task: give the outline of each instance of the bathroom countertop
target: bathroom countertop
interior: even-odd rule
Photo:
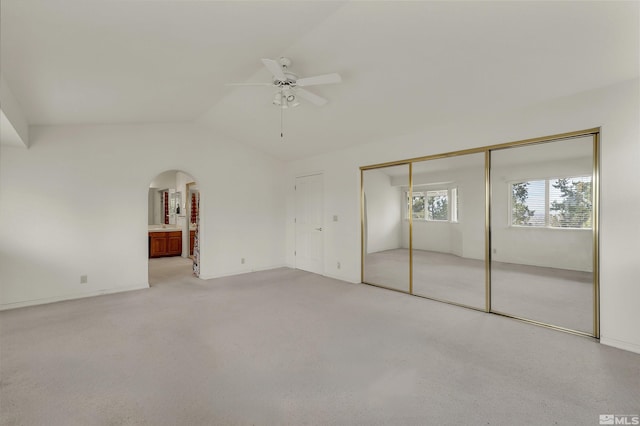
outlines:
[[[162,227],[149,227],[149,232],[169,232],[182,231],[182,229],[174,226],[168,226],[164,228]]]
[[[148,232],[169,232],[182,231],[183,229],[174,225],[168,225],[164,228],[160,225],[152,225],[148,227]],[[195,227],[190,227],[189,231],[195,231]]]

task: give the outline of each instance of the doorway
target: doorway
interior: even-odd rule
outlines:
[[[198,233],[199,215],[199,190],[193,177],[188,173],[178,170],[169,170],[159,174],[150,182],[148,190],[148,250],[149,282],[151,286],[166,282],[174,282],[179,279],[193,276],[195,271],[199,271],[199,237]]]
[[[324,269],[323,234],[323,174],[318,174],[296,177],[295,192],[295,264],[296,268],[322,275]]]

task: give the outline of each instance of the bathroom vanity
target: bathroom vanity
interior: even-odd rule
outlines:
[[[177,228],[162,228],[155,230],[149,230],[149,258],[173,256],[180,256],[182,253],[182,231]]]

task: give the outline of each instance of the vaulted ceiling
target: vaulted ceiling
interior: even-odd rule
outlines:
[[[303,157],[412,131],[479,112],[497,113],[635,78],[639,75],[639,2],[541,2],[537,1],[459,2],[274,2],[54,0],[1,0],[0,71],[30,125],[196,122],[213,127],[218,133],[285,160]],[[270,75],[259,59],[286,56],[293,60],[292,69],[303,77],[338,71],[343,77],[343,83],[309,88],[330,101],[320,108],[307,102],[283,112],[284,139],[280,137],[281,111],[271,103],[275,88],[255,86],[224,86],[230,82],[270,82]]]

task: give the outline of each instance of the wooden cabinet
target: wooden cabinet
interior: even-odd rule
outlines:
[[[169,232],[149,232],[149,257],[180,256],[182,253],[182,231],[171,231]]]
[[[182,255],[182,232],[169,232],[167,238],[167,255]]]
[[[193,255],[194,248],[195,234],[195,230],[191,230],[190,233],[190,255]]]
[[[159,233],[150,233],[150,257],[156,257],[163,256],[167,254],[167,240],[165,236],[164,238],[164,233]],[[157,234],[162,234],[161,236]]]

